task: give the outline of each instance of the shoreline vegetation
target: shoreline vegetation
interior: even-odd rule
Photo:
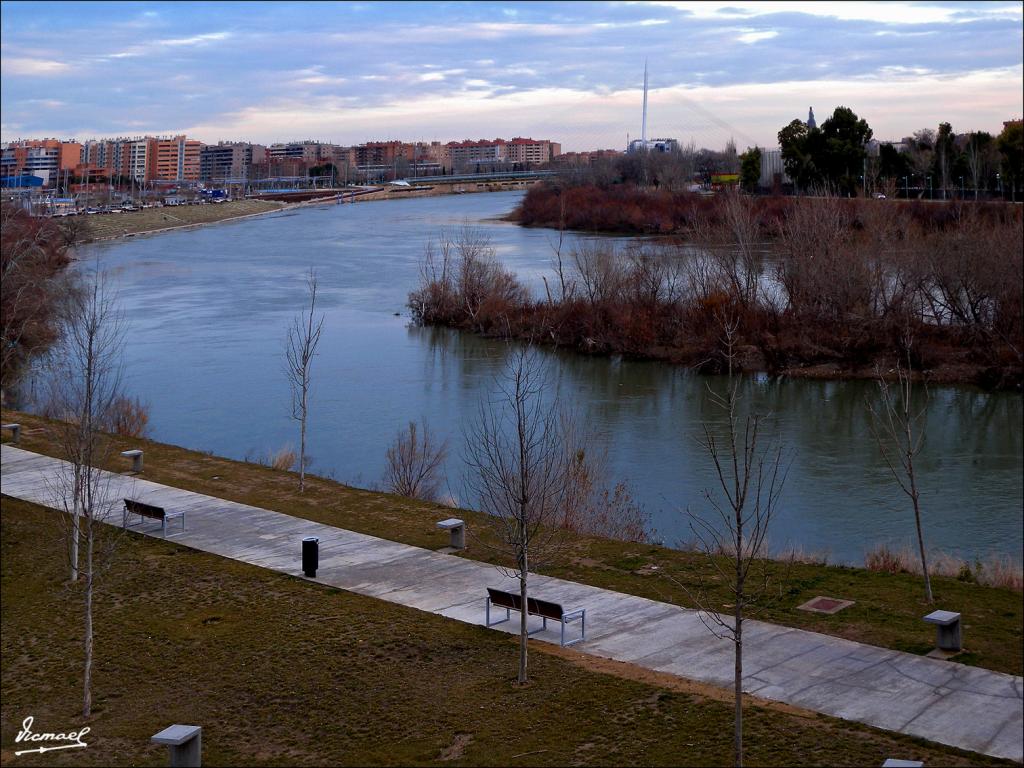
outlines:
[[[1022,390],[1024,382],[1024,275],[1021,207],[1002,203],[913,203],[828,197],[754,198],[729,191],[712,197],[630,187],[567,186],[544,182],[531,188],[512,218],[521,224],[606,233],[657,234],[661,236],[620,247],[596,238],[569,248],[554,244],[543,297],[535,297],[499,263],[485,237],[470,230],[427,247],[420,283],[407,302],[416,322],[572,349],[585,353],[664,361],[715,374],[724,371],[723,331],[730,328],[735,362],[741,371],[816,378],[872,378],[899,365],[910,366],[915,377],[939,384],[974,384],[986,389]]]
[[[142,447],[146,457],[146,479],[424,548],[439,549],[447,544],[447,533],[436,528],[436,520],[452,516],[452,507],[344,485],[328,478],[307,474],[305,492],[298,494],[296,473],[264,464],[233,460],[141,438],[112,435],[109,470],[119,472],[126,470],[118,451]],[[780,598],[764,608],[758,619],[921,655],[933,649],[933,628],[921,620],[933,608],[923,600],[920,576],[912,573],[914,558],[879,547],[868,553],[868,568],[829,565],[819,556],[794,552],[789,560],[776,563],[773,584]],[[970,629],[965,651],[956,661],[1020,676],[1024,669],[1020,564],[1002,558],[972,568],[959,562],[946,568],[937,557],[932,579],[937,607],[962,612]],[[691,606],[689,594],[700,582],[715,584],[706,554],[639,542],[630,542],[572,533],[565,554],[540,573],[683,606]],[[20,448],[61,458],[60,448],[51,438],[52,420],[4,408],[2,420],[21,424]],[[459,555],[499,565],[502,557],[487,544],[489,527],[482,513],[459,509],[458,514],[474,533],[468,550]],[[832,616],[797,611],[795,607],[819,595],[854,601],[854,606]],[[723,605],[729,602],[728,584],[717,585],[712,596]],[[999,586],[985,586],[985,579],[998,579]]]

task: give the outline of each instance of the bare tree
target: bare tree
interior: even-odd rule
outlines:
[[[932,604],[933,598],[922,527],[919,489],[917,483],[914,461],[922,449],[926,434],[925,421],[927,406],[927,391],[925,387],[924,402],[919,410],[913,410],[913,387],[909,365],[911,343],[907,340],[908,370],[897,364],[895,386],[888,381],[879,369],[877,373],[881,402],[878,406],[868,400],[871,429],[887,466],[901,489],[911,500],[914,516],[919,553],[924,580],[926,601]]]
[[[776,443],[763,448],[760,444],[762,416],[754,412],[741,420],[738,411],[738,383],[732,376],[736,328],[735,321],[722,319],[725,353],[729,363],[727,383],[724,394],[717,394],[708,386],[713,402],[724,412],[726,419],[724,435],[718,435],[711,425],[704,423],[702,445],[712,460],[717,482],[714,490],[705,489],[705,498],[713,513],[704,515],[687,510],[691,531],[710,565],[711,579],[706,579],[700,571],[696,588],[679,583],[700,610],[698,614],[705,627],[717,637],[730,641],[734,648],[734,758],[736,767],[743,765],[743,709],[742,704],[744,619],[764,606],[772,573],[767,547],[767,536],[771,521],[778,507],[787,472],[782,463],[782,447]],[[713,596],[714,586],[726,584],[732,603],[732,616],[722,612]]]
[[[547,369],[535,348],[525,347],[513,352],[490,397],[481,399],[476,419],[465,433],[466,498],[485,513],[497,543],[494,547],[515,564],[501,570],[519,581],[521,603],[518,683],[527,682],[528,643],[527,614],[529,572],[559,552],[563,529],[559,525],[570,472],[572,450],[566,439],[566,419],[557,398],[546,400]]]
[[[975,132],[969,135],[965,154],[974,189],[974,199],[979,200],[979,188],[984,182],[989,173],[991,154],[991,150],[993,143],[991,135],[984,132]]]
[[[111,454],[111,443],[103,430],[110,423],[117,404],[123,397],[121,387],[121,357],[123,337],[123,320],[102,274],[96,271],[81,290],[71,292],[64,306],[61,341],[49,358],[50,409],[60,417],[53,427],[53,439],[62,448],[68,462],[53,480],[53,494],[63,508],[71,582],[84,581],[84,632],[83,716],[90,716],[93,655],[93,615],[94,589],[98,570],[110,563],[118,537],[103,525],[115,515],[116,502],[109,488],[110,475],[101,469]],[[79,553],[84,543],[84,557]]]
[[[66,266],[69,260],[64,241],[52,220],[29,216],[27,212],[12,203],[4,202],[0,207],[0,384],[5,394],[25,370],[30,359],[56,340],[59,331],[61,303],[67,289]]]
[[[390,492],[407,497],[433,501],[437,499],[441,482],[439,475],[448,453],[447,440],[438,444],[430,429],[424,424],[421,437],[415,422],[410,421],[406,430],[399,431],[386,453],[387,465],[385,470],[384,485]]]
[[[295,317],[287,335],[286,344],[286,372],[291,386],[292,398],[292,418],[300,422],[299,474],[299,492],[304,492],[306,461],[306,440],[311,380],[311,365],[320,337],[324,320],[323,314],[318,319],[315,312],[318,283],[316,272],[311,268],[306,279],[309,298],[309,308]]]

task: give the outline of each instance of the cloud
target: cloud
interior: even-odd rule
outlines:
[[[734,2],[543,4],[399,4],[357,16],[348,5],[331,6],[328,13],[303,14],[282,3],[253,4],[244,15],[219,4],[155,5],[160,17],[146,17],[115,4],[61,5],[11,3],[4,6],[2,106],[6,125],[19,125],[19,135],[80,135],[83,126],[115,135],[141,119],[154,133],[201,127],[200,139],[235,138],[267,141],[309,135],[348,142],[380,137],[544,132],[577,148],[624,146],[626,133],[639,133],[639,104],[645,57],[650,61],[653,125],[718,146],[731,130],[761,144],[772,141],[779,125],[828,100],[849,105],[881,130],[890,122],[864,83],[876,83],[880,95],[902,90],[908,97],[892,113],[917,128],[947,119],[998,129],[1000,121],[1021,112],[1020,3],[921,2],[863,3]],[[61,109],[25,105],[31,99],[66,101]],[[1003,82],[971,80],[980,71],[1003,73]],[[566,98],[563,104],[545,101],[551,92]],[[168,72],[192,79],[173,82]],[[778,100],[791,89],[793,103]]]
[[[949,3],[887,2],[868,2],[853,0],[842,2],[823,2],[812,0],[745,2],[689,2],[685,0],[638,0],[638,4],[672,8],[698,19],[736,19],[785,13],[796,13],[849,21],[866,21],[887,24],[923,24],[991,18],[1019,19],[1023,16],[1021,4],[1014,2],[975,3],[968,8]]]
[[[154,41],[155,45],[174,47],[198,45],[209,42],[224,40],[230,37],[231,33],[222,30],[222,32],[206,33],[183,38],[164,39]]]
[[[286,140],[302,135],[324,136],[347,145],[385,136],[400,136],[414,125],[417,136],[447,140],[465,136],[530,135],[561,141],[565,150],[624,146],[627,132],[639,133],[641,90],[619,89],[602,94],[562,87],[546,87],[494,95],[492,83],[469,80],[460,90],[442,95],[421,95],[385,103],[355,105],[328,98],[310,100],[282,99],[256,104],[219,117],[213,122],[179,127],[199,138],[232,135],[268,142]],[[692,137],[699,146],[722,147],[731,136],[741,145],[776,146],[776,132],[794,117],[803,117],[810,104],[822,120],[839,104],[850,106],[870,123],[879,138],[900,138],[925,125],[949,119],[957,130],[996,130],[1007,116],[1021,113],[1021,94],[1007,92],[1004,83],[1024,76],[1021,66],[968,73],[961,76],[883,74],[855,79],[749,83],[726,86],[672,86],[651,91],[648,132],[687,141]],[[972,93],[971,103],[957,103],[956,94]]]
[[[5,57],[0,60],[0,70],[3,76],[56,76],[69,72],[71,68],[67,63],[59,61],[33,58],[15,58]]]
[[[779,35],[778,31],[774,30],[756,31],[752,30],[740,34],[736,39],[739,43],[752,44],[762,40],[771,39]]]
[[[23,103],[48,109],[56,109],[67,106],[67,103],[63,101],[55,99],[30,99],[23,102]]]

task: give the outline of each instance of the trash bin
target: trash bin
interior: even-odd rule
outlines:
[[[318,552],[319,538],[315,537],[307,537],[302,539],[302,566],[305,577],[315,578],[318,565]]]

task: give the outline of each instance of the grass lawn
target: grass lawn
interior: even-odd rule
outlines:
[[[1022,637],[1024,610],[1021,593],[934,576],[935,607],[925,604],[922,579],[910,574],[887,574],[856,568],[795,564],[787,570],[781,569],[773,585],[782,595],[756,618],[913,653],[927,653],[934,645],[934,627],[921,621],[934,607],[962,612],[965,652],[956,658],[960,662],[1020,675],[1024,669]],[[447,533],[436,528],[435,522],[452,514],[450,509],[387,494],[352,488],[321,477],[307,477],[307,491],[299,496],[295,474],[145,440],[114,438],[116,448],[141,447],[145,449],[145,479],[269,509],[421,547],[438,548],[447,544]],[[547,574],[654,599],[693,607],[681,583],[695,588],[700,572],[710,579],[712,570],[702,556],[661,547],[582,537],[575,540],[563,563],[542,570]],[[21,447],[48,455],[57,455],[54,442],[47,437],[47,421],[19,412],[3,411],[3,420],[22,424]],[[854,600],[856,604],[832,616],[797,611],[795,607],[818,595]],[[497,561],[493,552],[471,538],[464,556],[483,561]],[[461,509],[457,514],[466,520],[471,532],[485,531],[483,515]],[[129,464],[115,453],[109,467],[123,472]],[[716,598],[724,606],[731,602],[724,585]]]
[[[0,706],[1,762],[13,765],[166,765],[166,748],[149,744],[150,736],[175,721],[202,725],[205,765],[339,765],[448,763],[454,765],[731,765],[732,705],[656,678],[633,679],[625,664],[598,672],[581,655],[533,644],[530,685],[515,686],[516,641],[505,635],[131,533],[123,535],[115,559],[97,583],[94,707],[86,749],[14,757],[14,737],[24,717],[34,715],[36,731],[81,728],[81,592],[67,583],[57,512],[5,497],[0,502],[2,702]],[[880,765],[888,755],[923,760],[929,765],[994,765],[1000,762],[783,706],[754,703],[746,711],[745,741],[750,765]]]
[[[282,208],[284,204],[274,201],[250,200],[237,200],[229,202],[214,204],[171,206],[110,214],[80,215],[74,218],[75,226],[81,228],[80,237],[81,242],[129,234],[140,234],[167,228],[216,222],[236,217],[268,212]]]

